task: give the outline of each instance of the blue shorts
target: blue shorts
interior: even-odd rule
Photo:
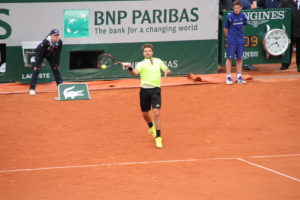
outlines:
[[[244,48],[244,44],[237,44],[239,45],[233,44],[229,44],[227,48],[227,59],[242,59],[243,57]]]

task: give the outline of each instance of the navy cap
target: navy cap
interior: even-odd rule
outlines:
[[[52,29],[50,33],[50,35],[59,35],[59,30],[57,29]]]

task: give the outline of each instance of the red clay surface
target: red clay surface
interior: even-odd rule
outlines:
[[[255,199],[290,200],[300,200],[300,91],[300,78],[293,65],[288,71],[280,72],[278,66],[260,65],[258,71],[247,73],[255,78],[247,84],[228,86],[223,83],[215,84],[197,84],[167,87],[162,87],[163,104],[162,111],[162,135],[164,139],[164,149],[155,149],[153,140],[147,132],[147,127],[140,114],[138,96],[139,88],[107,90],[91,90],[91,100],[73,101],[56,101],[57,92],[42,92],[35,96],[24,94],[16,94],[0,95],[0,117],[1,121],[0,140],[0,199],[7,200],[41,200],[99,200],[126,200],[183,200],[214,199],[249,200]]]
[[[188,79],[187,76],[181,77],[172,77],[162,78],[162,86],[180,86],[185,85],[206,84],[210,83],[213,84],[220,83],[224,83],[225,76],[224,72],[219,74],[209,74],[193,75],[193,77],[201,77],[203,81],[199,82],[192,79]],[[140,88],[140,79],[120,79],[118,80],[110,80],[94,81],[86,82],[88,86],[90,91],[95,90],[115,89],[119,89]],[[17,83],[4,83],[0,84],[0,94],[17,94],[28,93],[28,85],[15,82]],[[57,87],[55,81],[50,83],[38,84],[36,90],[38,93],[51,92],[57,92]],[[254,76],[246,74],[242,77],[246,80],[252,80]],[[71,82],[64,82],[67,83],[73,83]]]

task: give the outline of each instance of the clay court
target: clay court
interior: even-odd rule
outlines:
[[[254,199],[293,200],[300,199],[300,138],[299,134],[300,108],[300,73],[296,72],[295,65],[285,71],[280,71],[277,65],[257,65],[258,71],[245,73],[254,78],[245,85],[237,85],[229,86],[224,84],[224,75],[221,68],[218,75],[203,75],[204,82],[194,82],[184,77],[163,79],[162,135],[164,139],[164,149],[155,149],[153,140],[147,132],[147,127],[141,116],[139,108],[137,81],[88,82],[91,92],[92,100],[68,101],[57,101],[53,99],[57,96],[54,83],[38,85],[38,95],[30,97],[27,93],[28,86],[13,84],[1,84],[0,107],[1,130],[0,139],[0,197],[4,200],[30,200],[34,199],[45,200],[93,200],[97,199],[110,200],[124,199],[129,200],[184,200],[213,199],[250,200]]]

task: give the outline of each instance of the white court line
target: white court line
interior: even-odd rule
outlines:
[[[300,154],[284,154],[280,155],[267,155],[255,156],[251,156],[248,158],[272,158],[275,157],[273,158],[278,157],[287,157],[300,156]]]
[[[168,163],[190,162],[192,162],[210,160],[233,160],[236,158],[208,158],[206,159],[194,159],[174,160],[168,160],[150,161],[130,162],[113,163],[101,164],[84,165],[70,166],[66,166],[50,167],[25,169],[5,170],[0,170],[0,173],[21,172],[40,171],[48,170],[63,169],[82,168],[100,167],[115,166],[134,165],[149,164]]]
[[[101,167],[113,166],[132,165],[148,164],[163,163],[169,163],[188,162],[193,162],[198,161],[195,159],[188,159],[184,160],[170,160],[152,161],[130,162],[112,163],[102,164],[82,165],[72,166],[68,166],[50,167],[39,168],[25,169],[7,170],[1,170],[0,173],[19,172],[42,171],[45,170],[66,169],[77,168],[82,168]]]
[[[238,160],[242,162],[246,163],[250,165],[257,166],[255,167],[261,168],[274,173],[285,177],[296,181],[299,182],[300,182],[300,179],[295,178],[282,173],[271,169],[263,166],[261,165],[256,164],[252,162],[239,158],[235,158]]]
[[[52,170],[61,169],[84,168],[90,168],[114,166],[115,166],[138,165],[166,163],[170,163],[191,162],[203,161],[216,160],[235,160],[240,158],[232,157],[219,157],[221,158],[215,157],[217,158],[194,159],[190,159],[174,160],[169,160],[149,161],[128,162],[113,163],[99,164],[82,165],[66,166],[49,167],[37,168],[20,169],[8,170],[0,170],[0,173],[25,172],[38,171]],[[281,155],[275,155],[255,156],[248,156],[248,158],[253,158],[260,157],[258,158],[276,157],[280,157],[287,156],[285,157],[292,156],[300,156],[300,154],[283,154]]]

